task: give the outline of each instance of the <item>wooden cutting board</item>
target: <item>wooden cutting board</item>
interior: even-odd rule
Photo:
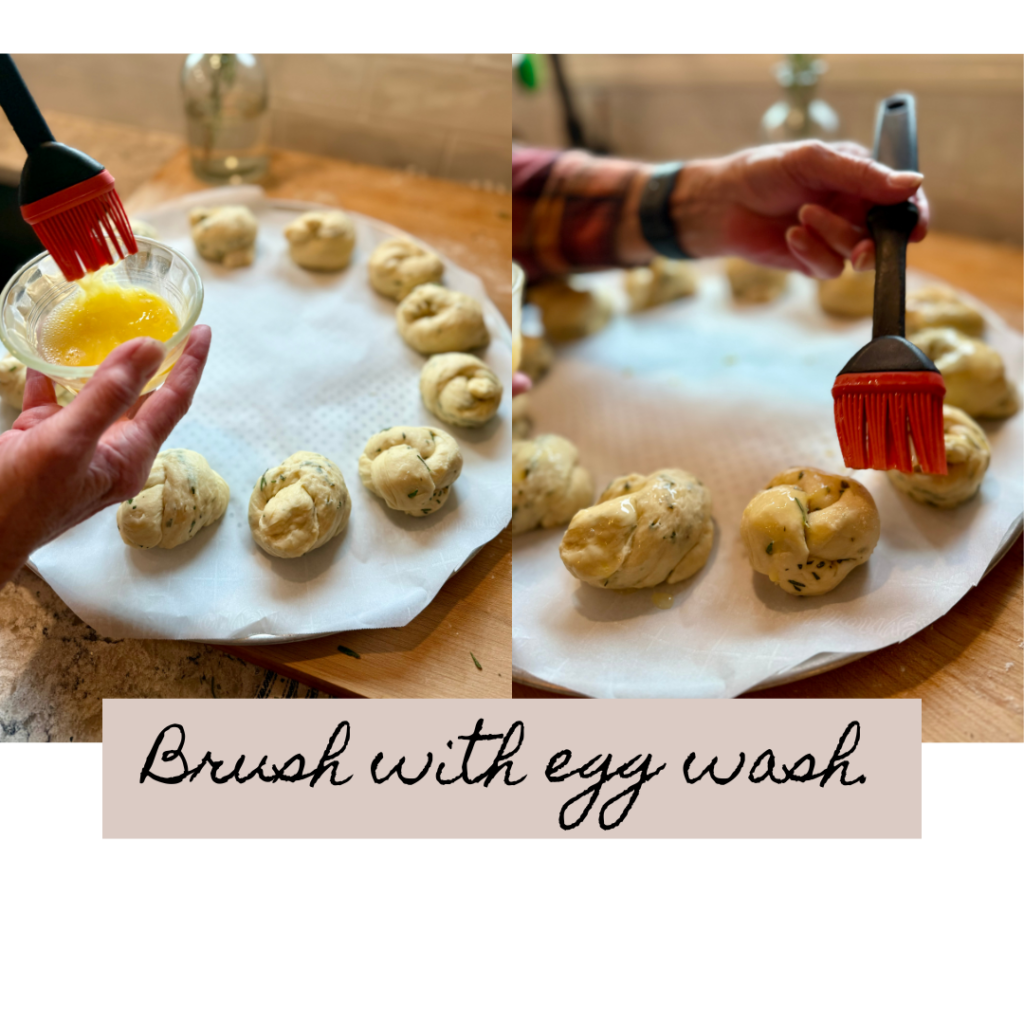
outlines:
[[[222,650],[340,697],[500,698],[510,696],[511,588],[511,556],[509,540],[503,534],[480,550],[475,558],[444,585],[432,604],[405,628],[353,631],[289,644],[229,646]],[[334,205],[375,217],[418,237],[456,263],[478,275],[506,320],[511,318],[511,196],[407,173],[279,149],[272,153],[270,177],[262,186],[270,196]],[[192,175],[185,149],[124,201],[130,212],[140,212],[207,186]]]
[[[746,695],[750,699],[834,698],[921,698],[924,741],[1022,741],[1024,737],[1024,569],[1024,543],[1019,539],[992,572],[941,619],[903,643],[886,648],[853,663],[801,681]],[[935,275],[981,299],[1017,330],[1024,328],[1024,249],[932,232],[924,242],[909,248],[909,265]],[[515,682],[512,696],[522,698],[578,696],[553,688],[543,690]]]

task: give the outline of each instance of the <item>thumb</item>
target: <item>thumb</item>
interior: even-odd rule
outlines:
[[[160,367],[164,357],[163,347],[151,338],[137,338],[117,346],[106,358],[89,382],[73,402],[50,422],[61,420],[60,428],[65,442],[78,449],[95,447],[105,430],[127,411],[137,399],[143,388]]]

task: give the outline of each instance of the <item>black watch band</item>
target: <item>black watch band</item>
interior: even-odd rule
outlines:
[[[646,183],[640,198],[639,211],[640,226],[644,238],[651,247],[662,256],[679,260],[692,258],[679,244],[676,226],[672,220],[670,206],[672,193],[679,176],[685,166],[682,162],[658,165]]]

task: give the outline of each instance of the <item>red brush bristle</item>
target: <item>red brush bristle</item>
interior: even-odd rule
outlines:
[[[71,282],[138,251],[126,212],[114,188],[114,178],[105,171],[93,178],[21,208],[24,219],[32,225],[41,242],[51,254],[66,279]]]
[[[942,405],[945,387],[940,374],[929,371],[840,375],[833,389],[836,429],[845,463],[849,468],[882,470],[895,469],[905,473],[912,473],[915,454],[923,473],[944,476],[947,472],[944,439]]]

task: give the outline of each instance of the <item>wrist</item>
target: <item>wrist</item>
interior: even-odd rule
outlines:
[[[625,266],[640,266],[649,264],[658,254],[645,239],[641,225],[640,212],[641,199],[654,171],[654,165],[641,164],[629,183],[622,212],[622,216],[616,238],[616,248],[619,264]]]
[[[694,160],[687,163],[683,171],[677,179],[669,203],[670,214],[675,226],[679,245],[689,255],[696,258],[719,255],[717,237],[721,233],[713,229],[715,217],[708,215],[714,205],[710,185],[716,180],[712,160]]]

